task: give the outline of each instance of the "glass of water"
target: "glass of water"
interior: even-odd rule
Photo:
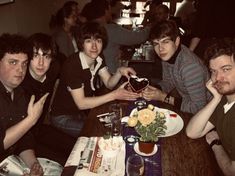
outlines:
[[[126,170],[127,176],[143,176],[144,174],[144,159],[140,156],[138,154],[134,154],[134,155],[129,156],[127,160],[126,166]]]

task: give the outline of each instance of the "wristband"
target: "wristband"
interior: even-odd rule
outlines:
[[[211,149],[214,145],[222,145],[221,141],[219,139],[215,139],[210,143],[209,147],[210,146]]]

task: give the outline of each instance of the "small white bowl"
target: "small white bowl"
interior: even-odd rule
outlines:
[[[101,138],[98,143],[101,154],[106,157],[113,157],[117,156],[117,155],[120,151],[124,142],[123,138],[121,136],[117,137],[115,135],[115,137],[107,139]]]

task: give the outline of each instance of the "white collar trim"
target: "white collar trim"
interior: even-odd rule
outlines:
[[[224,113],[227,113],[232,106],[234,105],[235,101],[234,101],[230,103],[226,103],[224,106]]]
[[[86,54],[85,56],[84,52],[80,52],[79,55],[81,62],[82,68],[85,69],[89,69],[89,66],[86,61]],[[101,65],[103,60],[99,55],[96,59],[96,60],[98,64],[97,63],[96,67]]]
[[[96,73],[102,64],[103,60],[99,55],[96,59],[97,63],[94,69],[95,70],[91,70],[88,64],[87,65],[86,57],[84,53],[85,52],[80,52],[79,55],[81,62],[82,68],[85,69],[89,69],[92,76],[90,82],[91,87],[94,92],[95,90],[94,82],[94,77]]]

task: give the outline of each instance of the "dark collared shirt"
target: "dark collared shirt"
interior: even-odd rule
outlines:
[[[217,106],[210,118],[209,120],[215,127],[223,146],[229,157],[232,161],[235,161],[235,137],[234,132],[235,134],[235,127],[234,129],[235,124],[235,120],[234,115],[235,111],[235,107],[233,104],[232,106],[225,114],[224,110],[224,106],[227,102],[227,100],[225,96],[224,95],[222,99],[220,102]]]
[[[89,66],[87,64],[83,53],[81,52],[73,55],[68,59],[65,61],[61,71],[61,75],[60,80],[55,96],[55,98],[52,105],[52,114],[53,116],[62,115],[75,115],[80,113],[80,111],[76,105],[71,95],[70,91],[76,89],[78,89],[84,87],[84,93],[86,97],[90,97],[94,95],[95,89],[96,91],[99,87],[97,86],[99,81],[99,72],[103,70],[103,69],[107,69],[106,66],[105,62],[101,57],[97,57],[94,70],[90,70]]]
[[[41,97],[47,93],[49,93],[49,95],[47,98],[45,103],[44,104],[42,115],[37,124],[41,124],[44,119],[45,116],[48,111],[49,106],[51,97],[53,93],[53,89],[57,78],[58,78],[60,67],[59,63],[57,61],[53,61],[55,62],[52,62],[49,69],[46,74],[46,79],[42,82],[39,81],[33,78],[29,72],[29,70],[28,69],[25,77],[21,85],[25,91],[26,95],[30,97],[33,95],[35,95],[35,101],[38,101]]]
[[[12,101],[11,97],[11,93],[8,91],[6,89],[0,81],[0,128],[1,126],[0,135],[0,160],[4,159],[7,156],[14,153],[17,154],[27,149],[32,149],[34,143],[33,138],[30,132],[26,133],[19,141],[7,150],[4,150],[3,141],[5,137],[5,133],[7,129],[8,128],[16,124],[26,117],[27,115],[27,110],[29,101],[25,96],[23,89],[20,87],[15,88],[14,91],[14,98]]]

